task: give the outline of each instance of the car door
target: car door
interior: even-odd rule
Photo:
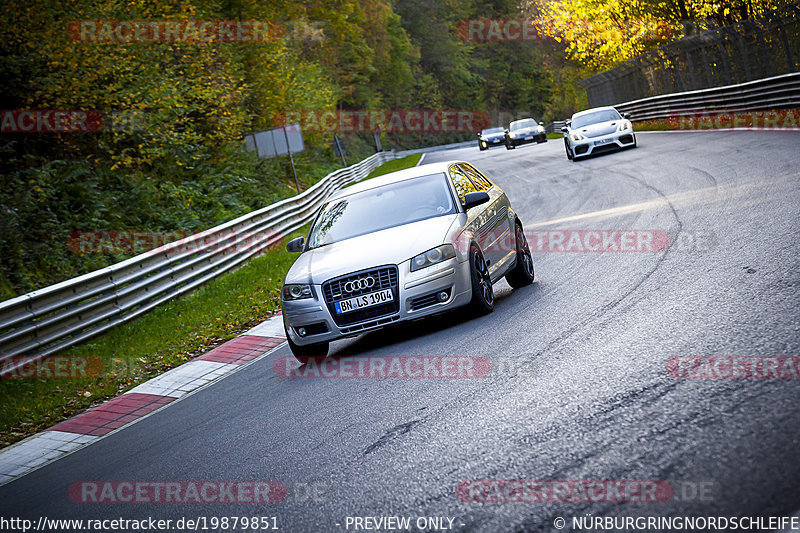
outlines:
[[[507,196],[501,188],[492,182],[472,165],[468,163],[461,163],[460,167],[475,185],[478,190],[487,192],[491,198],[487,208],[490,219],[488,223],[489,231],[482,246],[491,260],[490,273],[494,278],[503,274],[509,265],[516,257],[513,235],[513,221],[509,219],[510,209],[510,203]]]
[[[484,247],[484,236],[491,231],[491,225],[493,222],[486,209],[492,202],[470,209],[466,214],[466,222],[463,228],[464,232],[474,235],[476,240],[483,251],[485,259],[489,261],[490,259]],[[463,207],[466,194],[479,191],[477,187],[458,164],[454,164],[449,167],[448,174],[457,196],[458,200]],[[457,246],[466,248],[468,241],[463,241],[459,235]]]

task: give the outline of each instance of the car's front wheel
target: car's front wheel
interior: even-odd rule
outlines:
[[[574,157],[570,149],[569,145],[567,141],[565,141],[565,145],[566,155],[568,159],[569,160],[573,160]]]
[[[513,141],[506,141],[505,145],[507,150],[510,150],[515,149],[516,146],[515,145]]]
[[[318,358],[323,358],[327,356],[329,348],[329,342],[317,343],[306,345],[296,345],[287,334],[287,339],[290,349],[297,360],[302,364],[307,364],[311,359]]]
[[[515,289],[532,284],[535,276],[533,262],[530,250],[521,223],[515,223],[516,243],[516,265],[505,277],[510,286]]]
[[[494,297],[492,284],[488,270],[488,266],[481,251],[474,245],[470,251],[469,256],[470,270],[472,285],[472,299],[470,305],[474,313],[478,315],[484,315],[492,312],[494,305]]]

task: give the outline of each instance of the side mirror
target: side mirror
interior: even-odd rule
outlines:
[[[544,123],[542,122],[538,122],[538,125],[543,126],[544,126]]]
[[[488,193],[482,191],[480,192],[470,192],[465,195],[465,199],[463,204],[465,211],[482,204],[489,202],[490,200]]]
[[[571,119],[566,119],[564,122],[566,126],[570,126],[571,124]]]
[[[506,128],[504,131],[505,134],[508,134],[509,132],[508,128],[507,130]]]
[[[561,127],[561,132],[565,134],[568,132],[568,128],[566,126],[562,126],[564,127]]]
[[[628,113],[622,113],[621,116],[626,119],[630,119],[630,114]]]
[[[303,251],[304,243],[304,237],[299,237],[288,242],[286,248],[288,252],[294,253],[298,253]]]
[[[476,134],[479,138],[481,135],[481,133],[479,132]]]

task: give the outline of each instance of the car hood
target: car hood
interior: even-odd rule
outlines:
[[[592,124],[581,128],[574,129],[585,136],[590,138],[609,134],[615,132],[619,123],[622,122],[619,120],[613,120],[615,121],[610,121]]]
[[[329,279],[348,273],[386,264],[398,264],[445,242],[450,227],[456,222],[458,214],[451,214],[432,218],[367,234],[310,250],[303,253],[291,267],[285,279],[285,283],[307,283],[320,284]]]
[[[497,134],[493,134],[481,135],[481,138],[485,140],[493,141],[502,139],[506,136],[505,135],[504,133],[495,133]]]

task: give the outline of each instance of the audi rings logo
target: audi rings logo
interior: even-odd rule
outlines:
[[[343,288],[345,292],[354,292],[359,290],[363,290],[374,286],[375,282],[374,278],[370,277],[366,277],[355,280],[349,281],[345,283]]]

